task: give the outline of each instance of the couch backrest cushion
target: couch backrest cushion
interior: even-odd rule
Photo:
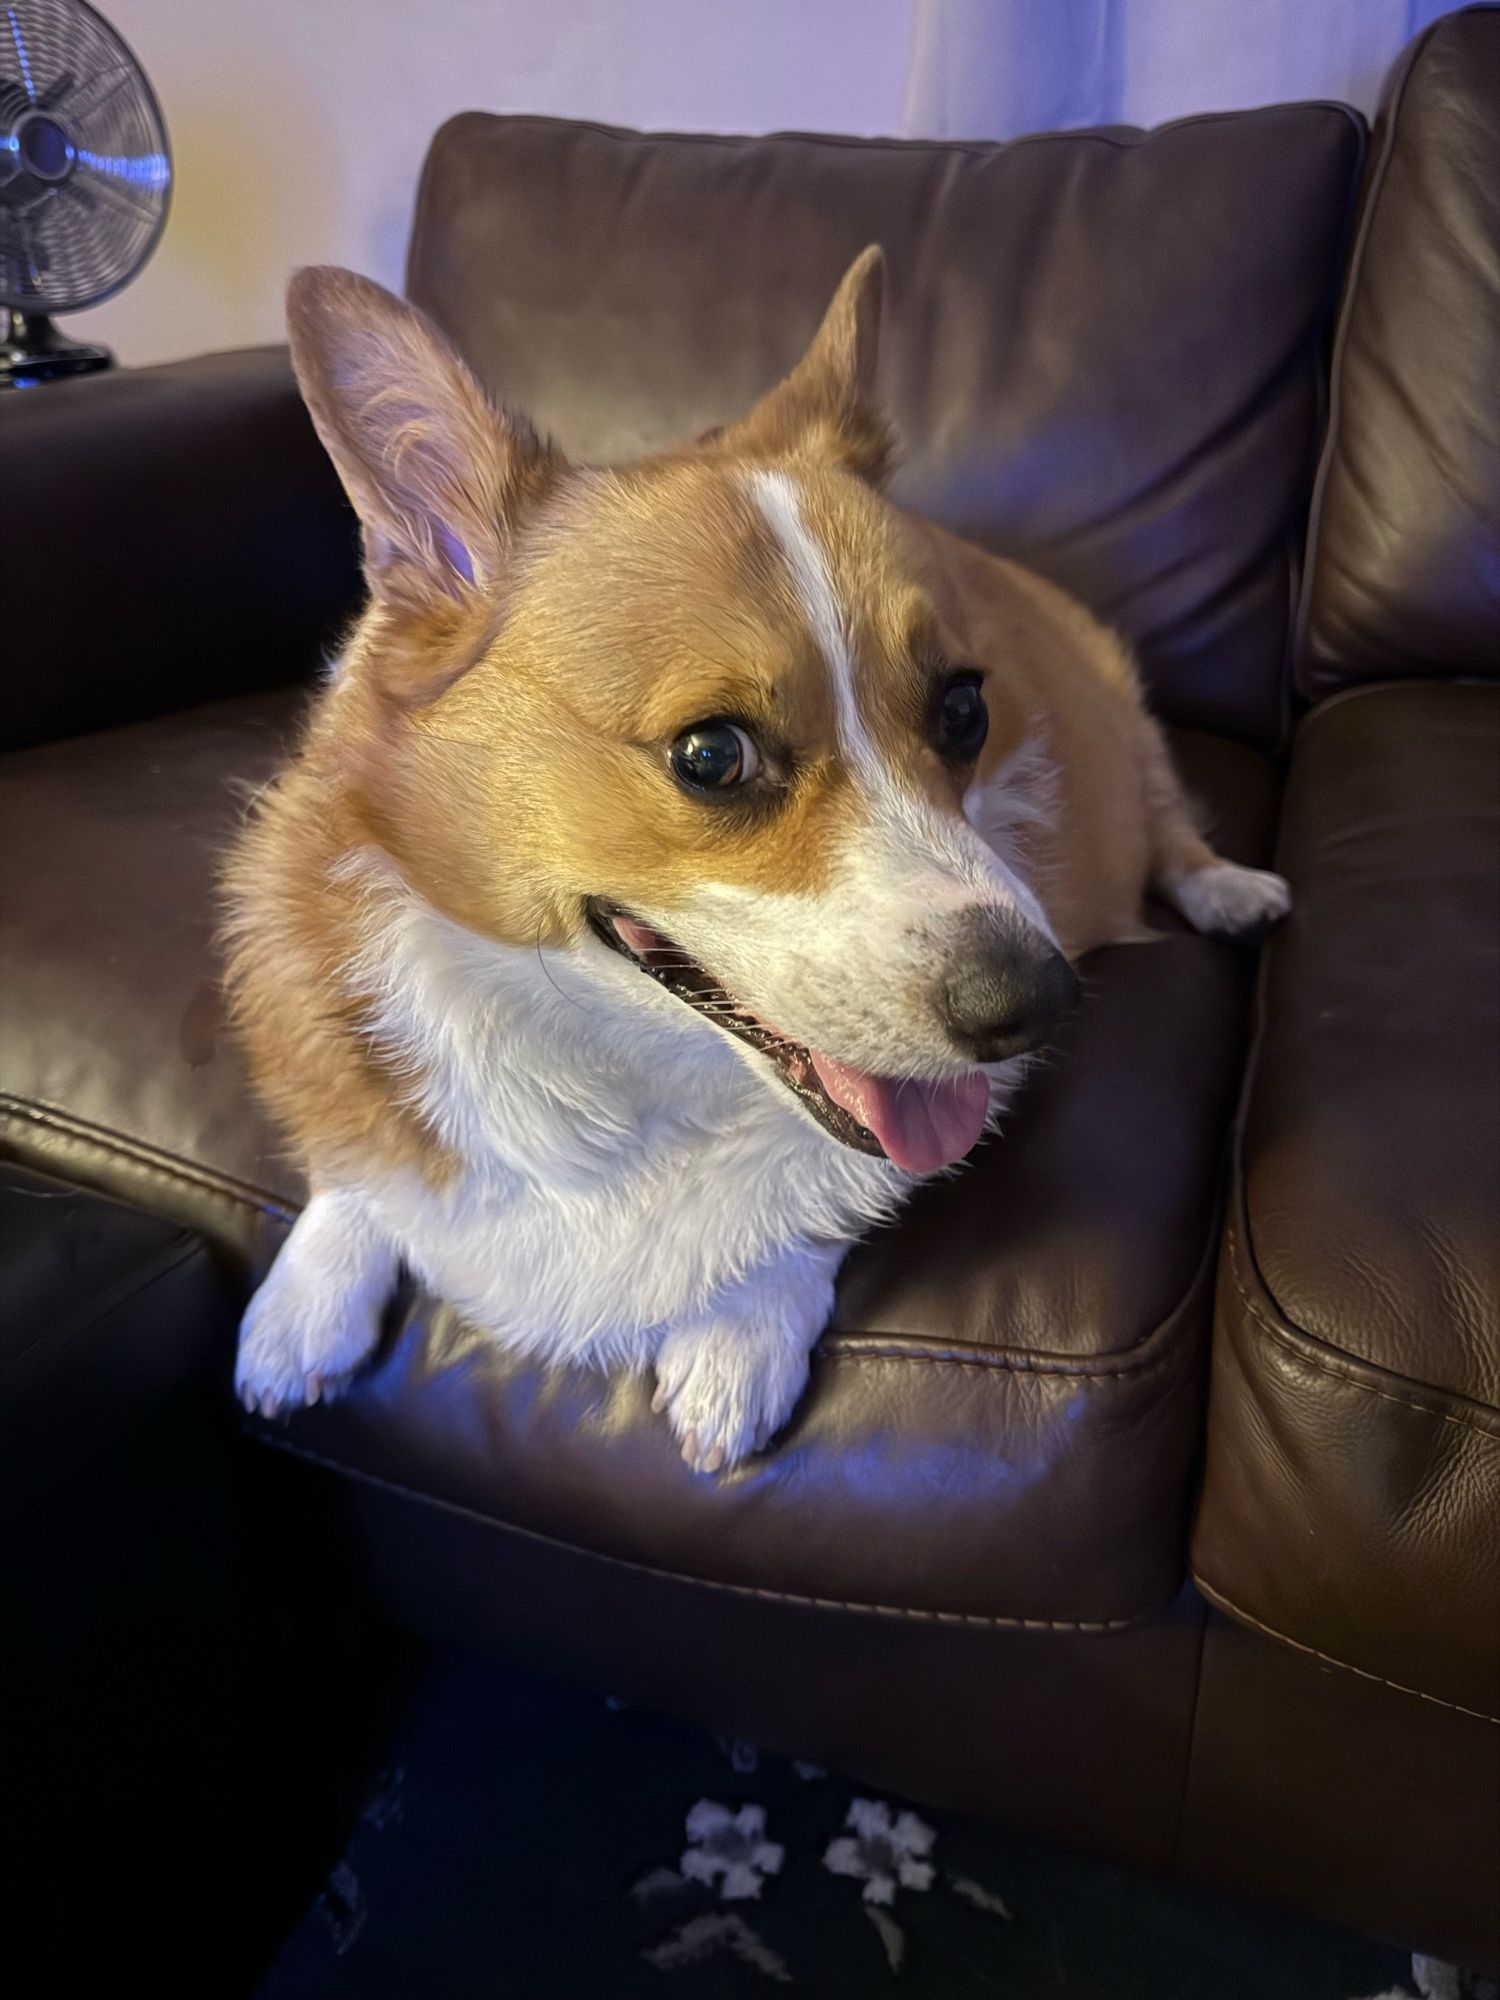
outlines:
[[[1329,434],[1319,478],[1298,649],[1298,684],[1314,700],[1354,682],[1398,676],[1500,673],[1500,8],[1476,8],[1443,17],[1414,44],[1392,78],[1379,119],[1335,352]]]
[[[650,135],[546,119],[461,114],[437,134],[421,179],[407,289],[454,337],[497,397],[526,409],[574,455],[595,460],[636,456],[739,414],[797,358],[851,257],[877,239],[890,256],[882,387],[905,447],[894,496],[1071,587],[1136,642],[1162,708],[1175,719],[1268,742],[1281,727],[1296,565],[1323,405],[1323,351],[1362,151],[1363,126],[1343,107],[1308,104],[1185,121],[1146,135],[1129,129],[1049,135],[1000,146],[806,137],[733,138]]]

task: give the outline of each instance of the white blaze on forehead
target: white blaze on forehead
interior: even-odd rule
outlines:
[[[803,518],[797,481],[784,471],[761,469],[747,474],[748,489],[771,529],[785,561],[806,623],[825,661],[834,698],[840,747],[872,810],[865,828],[847,853],[837,900],[841,911],[853,911],[856,927],[867,927],[873,914],[884,912],[886,936],[944,909],[977,903],[1019,910],[1047,935],[1051,933],[1039,901],[980,831],[939,813],[880,758],[862,716],[855,690],[851,633],[823,549]],[[753,893],[763,909],[770,899],[759,890]]]
[[[758,469],[747,476],[750,489],[786,560],[805,619],[825,661],[833,690],[841,746],[850,764],[868,778],[881,770],[855,695],[849,627],[838,598],[823,550],[808,528],[802,514],[796,482],[785,472]]]

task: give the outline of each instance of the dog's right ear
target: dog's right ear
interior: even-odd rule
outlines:
[[[288,290],[287,313],[293,363],[304,399],[363,526],[367,578],[374,595],[418,606],[492,587],[501,573],[516,524],[559,467],[558,457],[524,421],[497,410],[450,345],[419,311],[368,279],[330,266],[298,270]]]
[[[760,455],[811,453],[827,457],[877,486],[887,472],[894,449],[893,435],[879,407],[875,383],[884,282],[884,257],[879,245],[869,245],[849,266],[808,349],[791,373],[765,395],[746,417],[706,440],[720,448]]]

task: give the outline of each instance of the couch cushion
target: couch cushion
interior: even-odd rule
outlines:
[[[1206,1483],[1194,1544],[1195,1575],[1216,1601],[1304,1647],[1434,1698],[1495,1714],[1500,1684],[1500,688],[1401,684],[1352,692],[1317,710],[1299,734],[1288,790],[1280,857],[1297,893],[1293,919],[1270,953],[1262,1026],[1239,1147],[1228,1249],[1220,1281]]]
[[[1046,135],[1002,146],[787,136],[753,139],[649,135],[545,119],[463,114],[437,134],[423,174],[408,268],[409,292],[447,328],[497,395],[528,409],[576,456],[634,457],[740,413],[799,356],[848,261],[871,240],[884,243],[891,267],[882,385],[905,446],[895,496],[1070,587],[1136,642],[1164,712],[1177,721],[1267,742],[1279,731],[1289,613],[1323,397],[1323,351],[1362,149],[1362,124],[1342,107],[1306,104],[1186,121],[1149,134],[1126,130]]]
[[[1217,1166],[1239,1077],[1249,965],[1236,950],[1175,931],[1162,942],[1101,952],[1088,962],[1089,995],[1068,1049],[1026,1094],[1006,1135],[957,1178],[925,1189],[900,1227],[879,1234],[851,1259],[807,1405],[780,1449],[721,1484],[686,1474],[642,1384],[518,1365],[426,1302],[409,1302],[380,1361],[341,1405],[311,1412],[277,1436],[356,1471],[626,1560],[752,1589],[962,1617],[1104,1628],[1161,1607],[1178,1587],[1189,1471],[1198,1445],[1209,1260],[1215,1234]],[[200,1226],[252,1271],[266,1264],[299,1190],[252,1105],[221,1027],[210,941],[213,861],[245,788],[267,775],[297,710],[295,696],[252,698],[16,755],[0,766],[0,839],[8,858],[0,980],[4,1028],[4,1144],[25,1161]],[[1276,806],[1273,771],[1254,751],[1183,733],[1178,756],[1238,853],[1264,855]]]
[[[1393,77],[1380,119],[1333,367],[1332,413],[1315,506],[1297,670],[1302,687],[1313,699],[1357,681],[1423,674],[1500,673],[1500,8],[1475,8],[1445,15],[1414,44]]]

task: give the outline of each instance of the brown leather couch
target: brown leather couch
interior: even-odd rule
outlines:
[[[397,1619],[550,1666],[914,1794],[1289,1903],[1470,1963],[1500,1959],[1500,1038],[1500,12],[1478,8],[1440,20],[1398,70],[1372,139],[1347,108],[1320,103],[991,145],[653,136],[541,119],[461,115],[435,138],[418,195],[408,287],[492,384],[586,458],[636,454],[741,411],[797,354],[850,255],[878,238],[891,260],[884,390],[906,446],[895,494],[1068,585],[1132,637],[1183,767],[1231,854],[1287,872],[1297,909],[1262,960],[1189,934],[1097,954],[1069,1047],[1026,1095],[1004,1137],[851,1258],[805,1406],[772,1452],[719,1482],[686,1473],[640,1382],[538,1370],[490,1349],[438,1304],[403,1299],[378,1363],[346,1400],[260,1434],[290,1458]],[[63,383],[0,406],[4,669],[3,1148],[14,1167],[151,1215],[209,1246],[236,1302],[271,1256],[300,1195],[223,1036],[212,942],[214,854],[245,790],[271,771],[357,591],[352,528],[275,350]],[[45,1410],[62,1435],[85,1382]]]

